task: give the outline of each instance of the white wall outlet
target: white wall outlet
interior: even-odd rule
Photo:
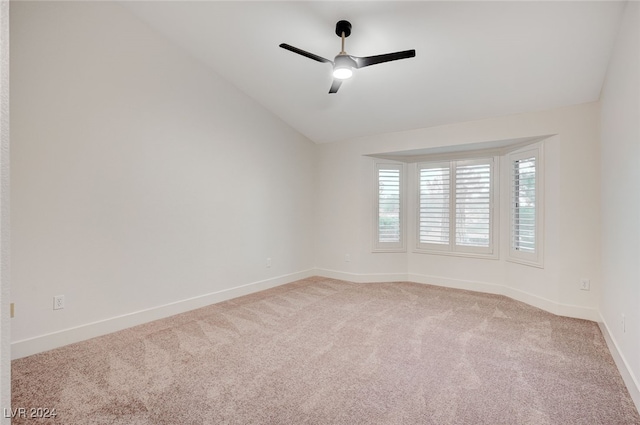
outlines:
[[[590,279],[582,278],[580,281],[580,289],[585,291],[589,291],[590,289]]]
[[[272,266],[272,262],[271,258],[267,258],[266,261],[266,267],[269,268]]]
[[[345,262],[349,262],[351,261],[350,254],[345,254]]]
[[[57,295],[59,296],[54,296],[53,307],[54,310],[64,309],[65,307],[65,300],[64,295]]]

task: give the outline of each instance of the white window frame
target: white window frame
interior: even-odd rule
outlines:
[[[545,267],[544,266],[544,164],[543,143],[541,142],[513,152],[507,155],[509,179],[509,206],[508,210],[509,218],[509,229],[508,234],[509,248],[508,261],[541,268]],[[533,252],[527,252],[516,249],[514,242],[514,238],[515,218],[514,214],[515,194],[515,182],[513,169],[515,160],[516,161],[529,158],[535,158],[535,246]]]
[[[491,156],[466,159],[429,161],[418,163],[416,167],[416,177],[415,236],[416,243],[414,249],[415,253],[439,254],[468,257],[499,259],[498,250],[499,231],[497,223],[499,223],[499,165],[499,157]],[[475,247],[456,244],[456,194],[455,189],[456,169],[458,165],[487,164],[491,164],[490,217],[489,247]],[[420,243],[420,170],[425,168],[440,167],[448,165],[450,172],[449,215],[449,244]]]
[[[374,161],[374,190],[373,239],[373,252],[406,252],[406,232],[405,225],[406,221],[405,217],[406,213],[406,164],[399,162],[386,162]],[[379,228],[379,172],[384,169],[395,170],[399,171],[399,193],[400,197],[399,210],[399,242],[388,242],[380,241]]]

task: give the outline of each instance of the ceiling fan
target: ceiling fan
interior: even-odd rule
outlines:
[[[285,43],[278,45],[280,47],[319,62],[329,63],[333,65],[333,75],[334,79],[329,91],[329,93],[336,93],[342,83],[342,81],[351,77],[353,73],[353,68],[357,69],[376,64],[397,60],[415,57],[415,49],[365,57],[358,57],[347,54],[345,50],[345,38],[351,34],[351,23],[345,20],[337,21],[335,34],[342,39],[342,47],[340,53],[335,57],[333,61],[295,47]]]

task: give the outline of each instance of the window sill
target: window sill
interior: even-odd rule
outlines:
[[[405,253],[407,252],[406,248],[377,248],[372,250],[372,253]]]
[[[468,258],[486,259],[491,260],[498,260],[499,256],[497,252],[495,253],[481,253],[463,252],[455,251],[433,250],[429,250],[425,249],[415,248],[412,252],[418,254],[441,255]]]

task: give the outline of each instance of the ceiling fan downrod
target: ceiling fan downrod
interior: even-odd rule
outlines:
[[[341,38],[342,42],[342,46],[340,54],[342,55],[346,55],[345,46],[345,38],[351,35],[351,27],[352,29],[351,23],[345,20],[337,21],[336,28],[336,35]]]

